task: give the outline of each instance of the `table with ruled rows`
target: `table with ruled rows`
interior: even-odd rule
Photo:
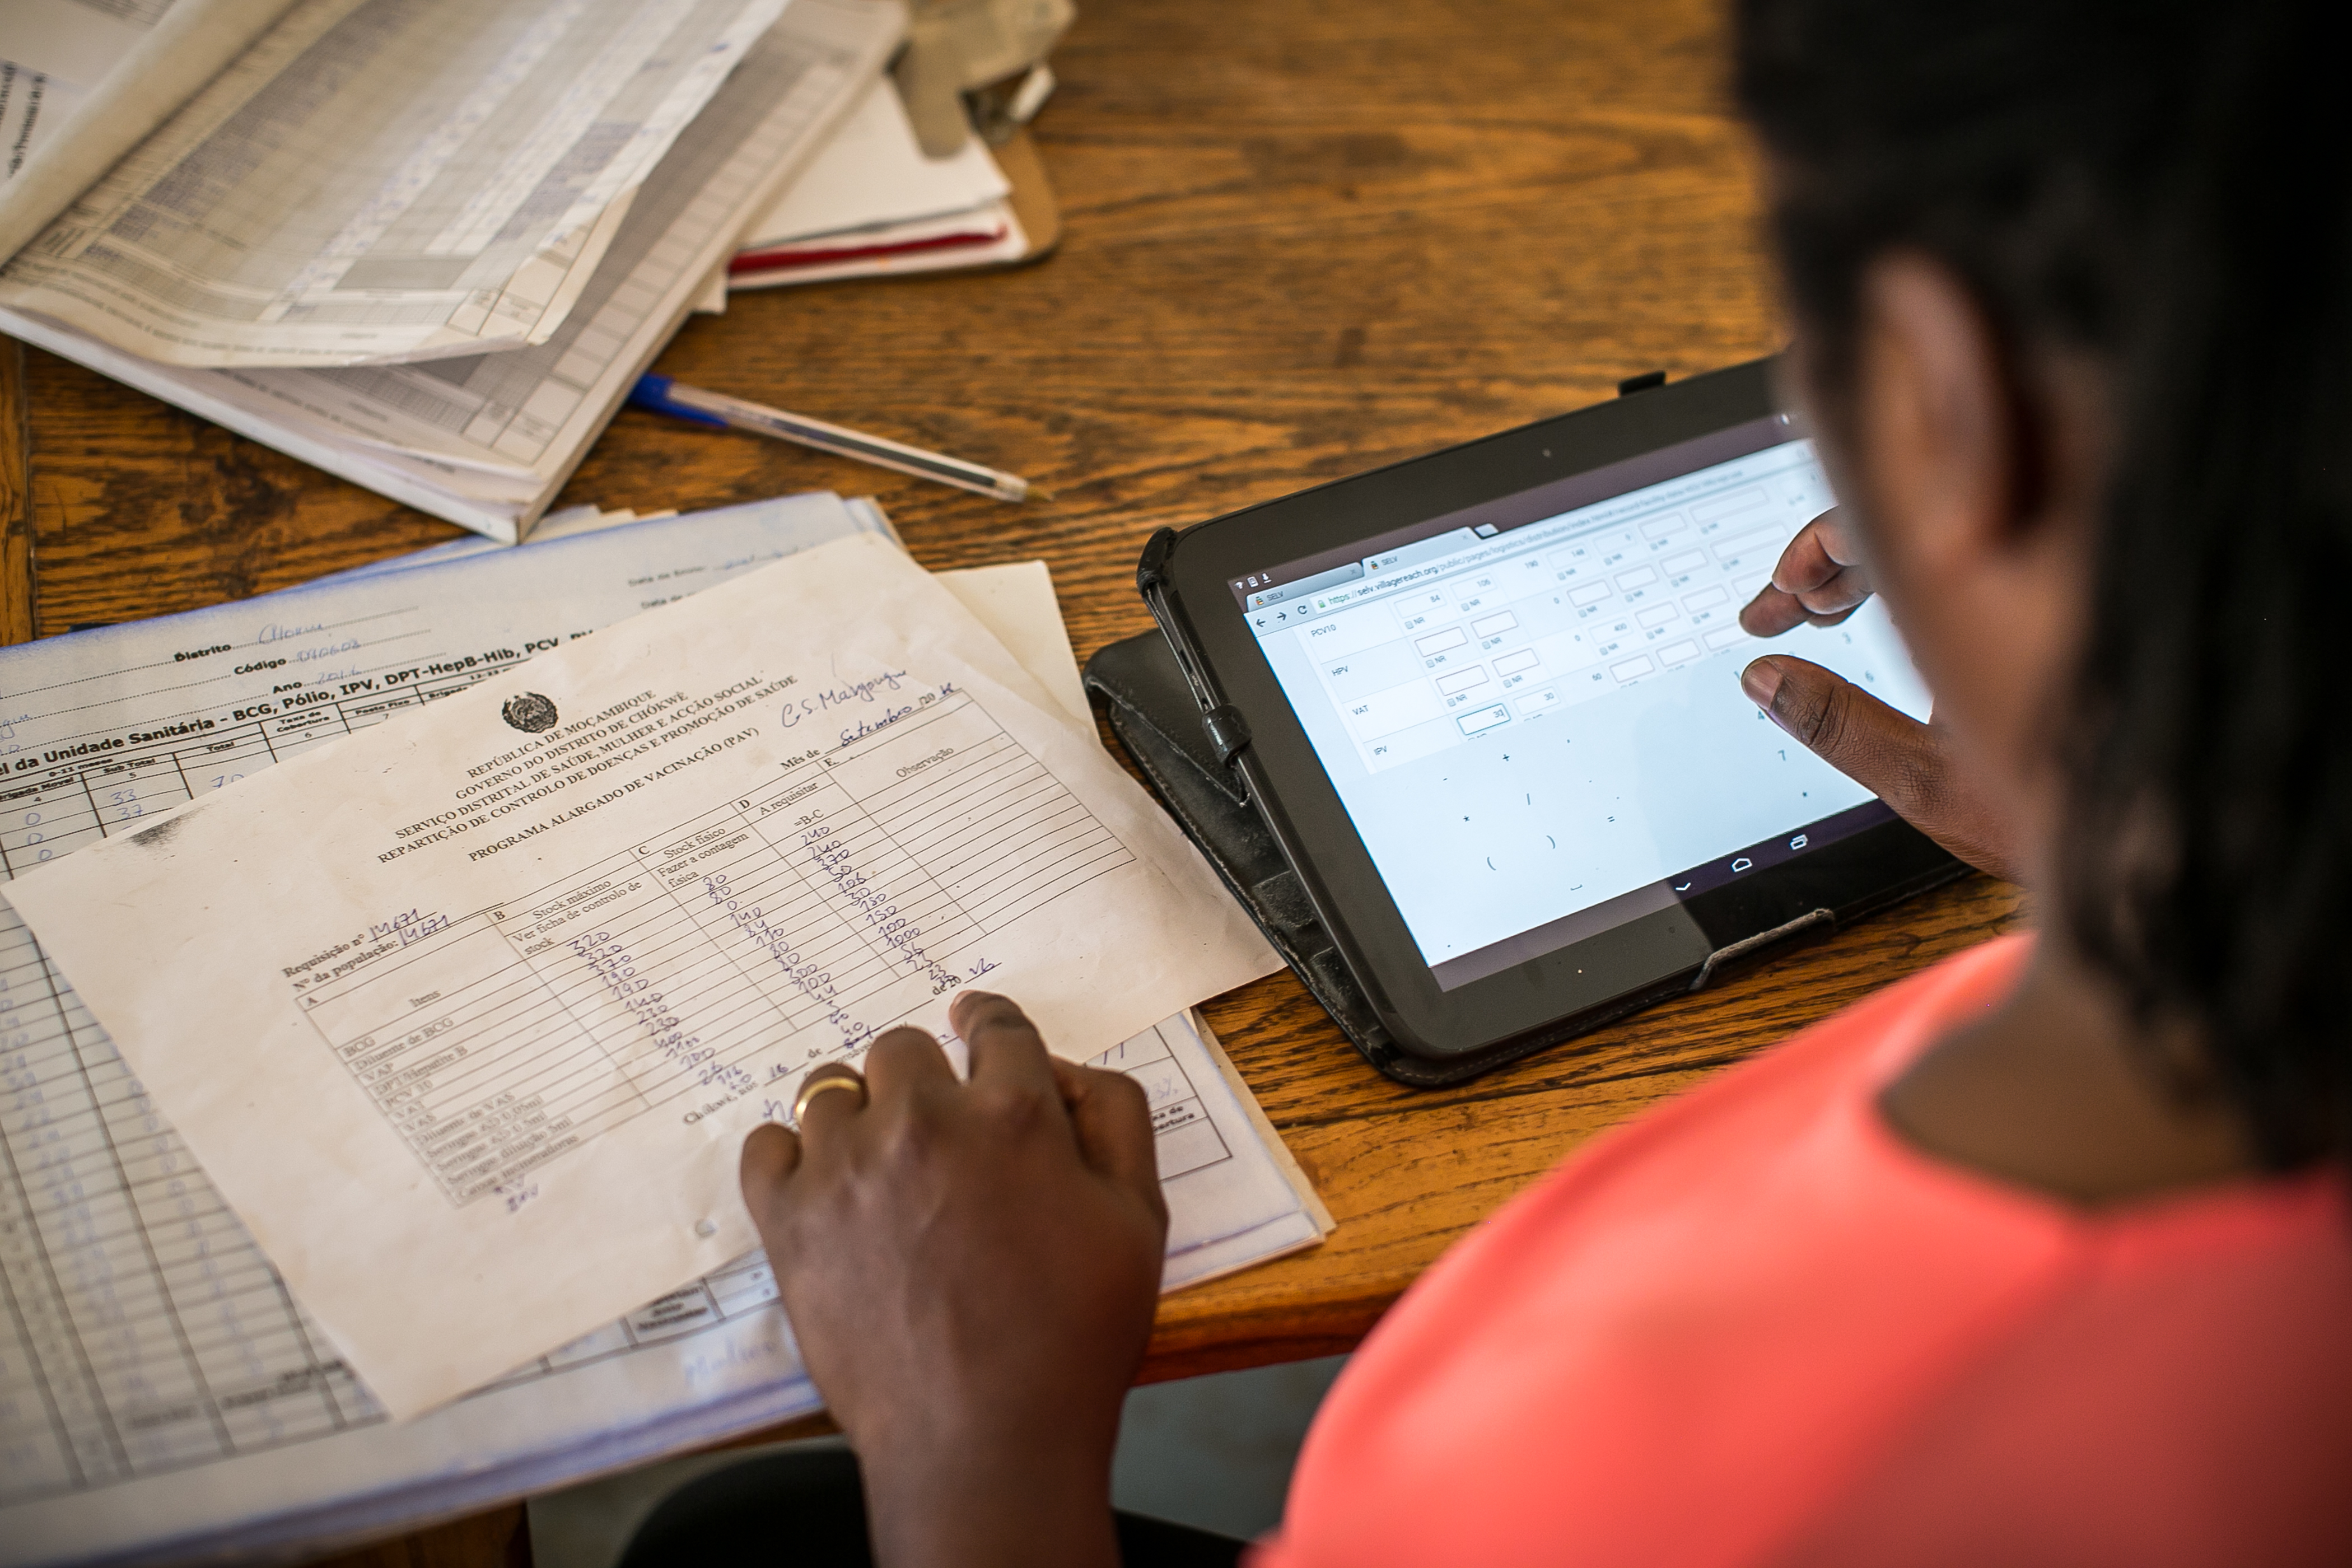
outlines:
[[[7,1311],[0,1333],[0,1503],[104,1486],[377,1424],[382,1411],[295,1300],[15,911],[0,904],[0,1285]],[[0,721],[0,746],[19,767],[0,786],[0,879],[13,877],[310,748],[465,689],[521,658],[508,661],[473,658],[393,691],[372,689],[309,701],[264,701],[205,713],[165,740],[112,749],[60,742],[52,759],[16,743],[11,722]]]
[[[1130,851],[969,696],[952,692],[887,727],[794,763],[772,783],[490,908],[457,913],[419,906],[367,952],[289,979],[308,1020],[457,1205],[486,1197],[621,1122],[658,1109],[690,1118],[768,1093],[819,1061],[850,1054],[922,1003],[975,982],[992,967],[986,940],[1068,890],[1132,862]]]
[[[517,651],[500,658],[465,658],[445,674],[430,675],[386,691],[364,681],[357,691],[324,687],[206,714],[163,740],[73,754],[65,746],[54,750],[57,762],[27,768],[32,753],[17,757],[18,770],[0,782],[0,875],[20,876],[77,847],[140,826],[142,818],[186,804],[283,760],[462,690],[523,660]],[[0,757],[11,752],[11,724],[0,721]]]

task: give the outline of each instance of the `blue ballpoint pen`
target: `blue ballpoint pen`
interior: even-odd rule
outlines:
[[[669,377],[649,374],[640,376],[627,400],[630,405],[701,424],[740,429],[785,440],[1011,501],[1022,501],[1029,491],[1026,479],[980,465],[722,395],[680,384]]]

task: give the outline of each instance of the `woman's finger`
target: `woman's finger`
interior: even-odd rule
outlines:
[[[801,1141],[792,1130],[777,1122],[763,1122],[748,1134],[740,1157],[739,1180],[747,1207],[757,1221],[796,1169],[801,1160]]]
[[[1061,1096],[1069,1111],[1082,1157],[1087,1165],[1144,1198],[1164,1218],[1164,1198],[1160,1188],[1156,1145],[1148,1098],[1140,1087],[1124,1074],[1088,1068],[1057,1058],[1048,1058]]]
[[[1843,528],[1838,511],[1832,510],[1808,522],[1788,543],[1775,565],[1770,581],[1785,593],[1799,595],[1820,588],[1837,576],[1861,564],[1859,552]]]
[[[1830,625],[1848,615],[1871,595],[1874,586],[1855,540],[1845,527],[1840,510],[1833,509],[1811,521],[1784,547],[1768,584],[1739,614],[1740,626],[1752,636],[1775,637],[1801,624]]]
[[[1739,613],[1739,624],[1750,636],[1773,637],[1800,625],[1824,626],[1838,625],[1870,597],[1873,589],[1858,567],[1842,571],[1817,587],[1792,595],[1769,583]]]
[[[1901,811],[1916,802],[1922,765],[1935,761],[1937,750],[1927,727],[1819,666],[1790,656],[1778,655],[1757,659],[1742,673],[1742,688],[1789,735]]]
[[[2003,819],[1963,778],[1944,746],[1941,734],[1822,667],[1791,656],[1773,655],[1755,660],[1741,674],[1744,691],[1792,738],[1880,797],[1900,816],[1959,858],[1995,876],[2014,880],[2020,872],[2016,849],[2003,827]]]
[[[1827,618],[1842,619],[1872,596],[1873,587],[1863,569],[1851,567],[1843,570],[1818,587],[1800,594],[1796,596],[1815,624],[1821,624]]]
[[[835,1146],[845,1124],[862,1111],[871,1093],[862,1072],[844,1063],[827,1062],[812,1069],[802,1080],[795,1095],[794,1110],[804,1158],[823,1158],[824,1151]],[[818,1089],[819,1084],[838,1084],[839,1088]]]
[[[925,1089],[950,1089],[956,1085],[955,1074],[943,1049],[933,1037],[921,1029],[903,1026],[886,1032],[872,1043],[865,1058],[865,1071],[873,1102],[889,1103]]]
[[[975,1085],[994,1080],[1045,1088],[1055,1083],[1051,1058],[1034,1026],[1010,998],[987,993],[963,992],[950,1005],[950,1021],[971,1053],[970,1079]]]
[[[1808,621],[1809,614],[1798,599],[1768,583],[1738,614],[1738,624],[1748,635],[1759,637],[1775,637]]]

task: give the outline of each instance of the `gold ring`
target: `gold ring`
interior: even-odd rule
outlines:
[[[796,1126],[803,1122],[807,1109],[817,1097],[829,1090],[847,1090],[858,1093],[862,1107],[867,1097],[866,1086],[862,1075],[853,1068],[839,1067],[833,1071],[821,1068],[803,1080],[794,1097],[792,1108],[792,1120]]]

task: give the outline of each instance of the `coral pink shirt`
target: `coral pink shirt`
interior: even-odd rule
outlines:
[[[2341,1167],[2087,1212],[1917,1153],[1885,1126],[1874,1099],[1932,1040],[2008,994],[2031,950],[2015,939],[1974,949],[1884,993],[1596,1142],[1494,1216],[1434,1267],[1382,1321],[1335,1386],[1306,1442],[1280,1532],[1253,1552],[1254,1568],[1559,1564],[2022,1564],[2352,1563],[2352,1212]]]

